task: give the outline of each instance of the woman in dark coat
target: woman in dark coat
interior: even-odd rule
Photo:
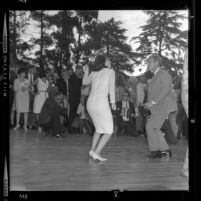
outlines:
[[[47,133],[48,133],[48,131],[52,132],[53,136],[57,137],[61,137],[61,133],[65,132],[64,131],[60,122],[60,115],[66,115],[66,109],[65,109],[59,104],[59,100],[58,100],[60,95],[58,91],[57,87],[51,87],[49,90],[49,96],[42,107],[41,112],[39,116],[39,123],[43,130]]]

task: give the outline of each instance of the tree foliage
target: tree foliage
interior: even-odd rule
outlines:
[[[77,31],[78,37],[76,38],[78,38],[74,47],[72,51],[73,51],[74,55],[73,60],[74,58],[75,63],[78,64],[82,58],[84,54],[84,56],[86,56],[85,52],[83,48],[83,46],[85,42],[85,37],[87,37],[87,34],[86,27],[92,23],[96,23],[98,18],[98,11],[96,10],[75,10],[75,15],[76,21],[75,26]]]
[[[145,25],[141,27],[143,31],[136,37],[131,38],[138,46],[134,51],[129,43],[126,34],[126,29],[122,28],[122,21],[118,21],[112,18],[104,22],[98,21],[98,10],[59,10],[55,12],[36,10],[30,11],[9,11],[10,15],[9,22],[10,38],[10,49],[14,51],[15,55],[21,58],[25,58],[30,61],[34,61],[39,67],[45,67],[54,66],[56,69],[64,66],[68,67],[73,64],[84,63],[90,58],[94,58],[98,54],[105,54],[111,59],[113,68],[120,72],[128,71],[132,72],[135,66],[143,63],[149,54],[154,53],[158,53],[163,59],[162,63],[163,67],[168,70],[173,74],[177,74],[177,71],[182,67],[183,59],[183,52],[187,47],[188,31],[181,31],[181,21],[186,18],[175,11],[160,10],[156,11],[144,11],[149,17]],[[29,25],[36,30],[37,34],[31,34],[28,40],[24,40],[23,35]],[[34,54],[34,58],[29,57],[31,52]]]
[[[105,54],[111,59],[114,69],[118,71],[124,71],[124,70],[132,72],[132,63],[133,58],[135,55],[133,54],[131,46],[127,43],[127,38],[125,35],[126,29],[122,28],[121,27],[122,22],[120,21],[116,21],[112,18],[106,22],[92,23],[90,25],[86,26],[86,30],[89,36],[89,38],[82,48],[88,51],[88,54],[95,54],[101,53]]]
[[[142,30],[140,35],[131,39],[140,45],[136,49],[136,51],[144,54],[138,59],[142,61],[151,53],[156,53],[160,55],[164,58],[162,63],[164,68],[171,71],[173,67],[176,71],[182,67],[183,59],[183,53],[187,46],[187,31],[182,31],[181,28],[182,23],[179,20],[185,19],[185,16],[181,15],[176,11],[163,10],[155,11],[149,10],[151,11],[144,11],[149,17],[149,18],[144,26],[141,26]]]
[[[29,20],[27,16],[26,15],[26,11],[22,11],[10,10],[9,13],[9,45],[10,51],[12,54],[14,62],[17,62],[18,59],[23,58],[21,59],[26,58],[25,53],[25,52],[31,48],[30,44],[26,41],[25,41],[19,36],[24,33],[26,29],[29,24]]]
[[[32,10],[30,14],[30,16],[36,23],[37,21],[37,28],[39,28],[39,38],[34,38],[31,40],[33,45],[36,46],[38,45],[41,48],[35,52],[35,56],[36,56],[35,62],[39,64],[40,68],[43,68],[48,65],[47,64],[45,57],[45,50],[54,43],[53,42],[53,41],[48,32],[47,32],[50,27],[50,24],[48,20],[48,16],[47,11],[39,10]]]

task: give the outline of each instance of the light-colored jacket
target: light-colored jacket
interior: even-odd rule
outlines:
[[[150,108],[151,113],[154,114],[160,115],[161,114],[168,114],[172,112],[177,110],[176,100],[173,93],[172,82],[172,78],[170,74],[166,71],[162,69],[159,69],[159,70],[154,77],[153,77],[148,85],[148,101],[154,101],[158,103]]]

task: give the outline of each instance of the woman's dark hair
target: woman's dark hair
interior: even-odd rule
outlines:
[[[106,68],[105,63],[106,57],[103,55],[98,55],[95,60],[94,65],[92,71],[98,71],[104,68]]]
[[[46,77],[46,72],[47,71],[43,70],[39,72],[38,76],[39,78]]]
[[[94,66],[93,62],[90,61],[88,64],[89,68],[89,72],[93,71]]]
[[[19,68],[18,71],[18,75],[23,74],[21,73],[26,73],[27,69],[26,71],[26,68],[22,67],[23,68]]]

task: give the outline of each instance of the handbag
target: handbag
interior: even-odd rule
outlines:
[[[81,95],[86,96],[88,96],[90,93],[91,87],[90,83],[89,85],[82,85],[81,90]]]
[[[139,106],[138,108],[139,112],[144,118],[148,117],[151,113],[150,110],[149,110],[142,106]]]

